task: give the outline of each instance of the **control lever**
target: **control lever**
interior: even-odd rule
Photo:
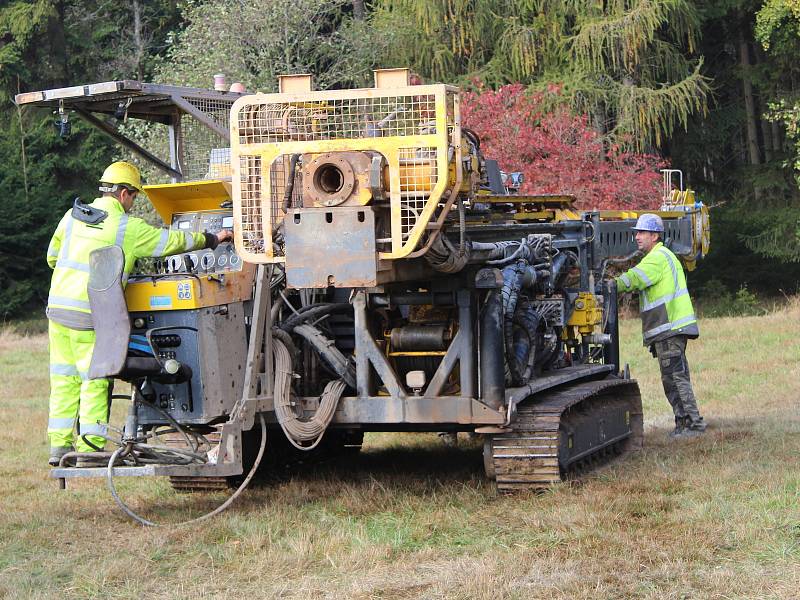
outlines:
[[[168,271],[172,273],[176,273],[183,270],[183,258],[179,256],[172,256],[167,259],[167,263]]]
[[[195,255],[189,254],[185,254],[183,257],[184,264],[186,272],[190,272],[191,273],[195,272],[197,267],[197,263]]]

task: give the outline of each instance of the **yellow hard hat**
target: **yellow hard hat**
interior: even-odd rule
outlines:
[[[133,188],[144,194],[142,187],[140,170],[137,167],[130,163],[122,161],[111,163],[104,171],[100,179],[100,183],[124,185]]]

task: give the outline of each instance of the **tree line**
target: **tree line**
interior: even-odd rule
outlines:
[[[635,192],[651,184],[653,170],[666,162],[685,171],[689,183],[712,209],[712,255],[702,264],[693,281],[710,289],[736,289],[743,284],[768,293],[796,291],[800,265],[800,105],[799,100],[800,0],[459,0],[178,0],[12,0],[0,6],[0,233],[5,241],[0,258],[0,312],[7,318],[42,309],[50,276],[43,257],[51,231],[74,197],[94,198],[97,177],[107,162],[125,155],[108,140],[75,117],[68,137],[60,136],[51,113],[17,109],[12,100],[18,92],[124,78],[210,88],[212,74],[222,72],[252,90],[275,91],[278,74],[312,72],[318,89],[369,86],[373,67],[408,66],[425,81],[457,83],[469,91],[468,111],[478,123],[492,123],[483,136],[513,137],[514,144],[497,144],[497,157],[506,168],[528,167],[534,191],[581,191],[594,204],[647,205]],[[555,168],[564,152],[586,156],[579,169]]]

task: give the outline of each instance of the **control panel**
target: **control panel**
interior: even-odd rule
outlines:
[[[206,424],[223,419],[242,395],[244,380],[242,375],[247,358],[247,335],[245,327],[245,310],[242,302],[233,302],[225,305],[226,311],[214,306],[183,310],[151,310],[130,312],[131,332],[134,336],[149,336],[152,350],[162,361],[173,359],[179,362],[188,376],[170,381],[154,378],[142,391],[145,401],[168,413],[182,424]],[[166,421],[163,413],[142,403],[138,409],[140,425],[162,424]],[[140,287],[151,287],[149,282]]]
[[[183,231],[198,232],[208,231],[210,233],[215,233],[223,229],[233,229],[233,221],[232,210],[227,210],[223,209],[218,211],[211,211],[180,213],[175,213],[172,219],[171,228]]]
[[[155,261],[153,268],[158,273],[183,273],[202,274],[221,273],[242,270],[242,260],[235,251],[234,245],[230,242],[224,242],[214,250],[208,249],[198,250],[188,253],[172,255]],[[231,208],[221,210],[177,213],[173,215],[170,229],[193,233],[207,232],[216,233],[224,229],[233,229],[233,217]]]

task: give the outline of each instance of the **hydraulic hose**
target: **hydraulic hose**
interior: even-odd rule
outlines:
[[[352,364],[341,352],[335,345],[333,341],[324,336],[320,330],[308,324],[295,326],[294,332],[308,342],[314,349],[326,364],[346,383],[355,390],[356,384],[356,376],[354,368]]]
[[[468,264],[470,257],[470,248],[463,236],[461,236],[460,248],[457,250],[447,237],[440,235],[435,239],[430,248],[424,257],[431,267],[438,271],[446,273],[456,273],[462,270]]]
[[[553,288],[559,288],[572,265],[577,263],[578,257],[571,251],[563,251],[554,258],[552,264],[552,271],[551,280]]]
[[[262,413],[258,413],[261,429],[261,444],[256,459],[247,476],[230,497],[218,507],[212,511],[196,518],[174,524],[172,526],[181,526],[195,523],[206,520],[219,514],[230,506],[248,486],[257,471],[263,457],[266,444],[266,424]],[[131,451],[133,446],[127,445],[119,448],[112,454],[107,466],[106,479],[109,490],[114,500],[124,513],[132,519],[145,526],[157,527],[166,525],[148,520],[138,515],[126,505],[119,496],[113,483],[113,469],[117,459],[121,457],[122,453]]]
[[[487,300],[480,320],[480,342],[481,360],[480,364],[481,384],[481,395],[483,402],[496,409],[501,408],[505,402],[505,382],[503,328],[503,311],[501,290],[493,289],[488,292]]]
[[[314,320],[326,314],[336,312],[345,312],[352,309],[352,305],[348,303],[325,303],[311,305],[297,309],[295,314],[291,316],[278,326],[285,332],[292,332],[294,328],[302,323],[310,320]]]
[[[518,372],[520,379],[520,383],[526,382],[534,375],[537,356],[539,349],[539,327],[542,319],[527,299],[523,298],[518,303],[513,319],[513,324],[517,333],[521,332],[521,336],[515,337],[512,331],[512,351],[508,358],[510,364],[515,366],[510,370]]]
[[[520,242],[517,248],[511,255],[507,257],[494,260],[486,261],[485,265],[497,266],[501,266],[509,263],[517,259],[522,253],[526,247],[524,243]]]
[[[514,359],[513,348],[513,318],[515,313],[520,291],[522,287],[522,279],[524,264],[517,263],[502,270],[503,280],[502,294],[503,306],[503,337],[505,346],[507,361],[511,375],[512,383],[518,385],[522,382],[522,376]]]
[[[281,209],[284,214],[287,212],[290,205],[294,188],[296,169],[297,164],[300,158],[300,154],[292,154],[290,158],[288,178],[287,181]]]

